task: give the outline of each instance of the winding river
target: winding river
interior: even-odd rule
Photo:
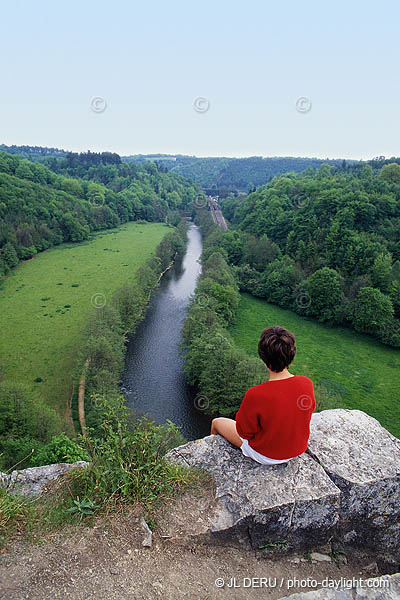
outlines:
[[[199,260],[203,248],[199,228],[190,222],[186,255],[176,260],[175,264],[161,279],[159,287],[148,308],[145,319],[141,322],[134,336],[129,340],[124,373],[121,388],[125,395],[127,403],[136,414],[150,414],[157,422],[164,423],[168,419],[179,426],[184,437],[189,441],[209,434],[210,418],[195,407],[193,390],[187,385],[183,369],[183,360],[179,347],[182,327],[190,297],[194,291],[201,268]]]

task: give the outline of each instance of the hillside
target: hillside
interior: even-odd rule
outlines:
[[[87,152],[78,154],[61,149],[36,146],[8,146],[1,144],[0,150],[43,164],[55,172],[103,183],[117,192],[126,187],[129,177],[137,176],[138,168],[150,163],[155,163],[163,173],[169,172],[181,179],[182,177],[190,180],[201,186],[209,193],[218,193],[222,198],[231,193],[247,193],[269,182],[273,177],[289,172],[299,173],[311,169],[317,169],[324,164],[328,164],[339,171],[359,171],[364,165],[369,164],[374,172],[378,172],[385,164],[400,163],[400,158],[380,156],[368,161],[304,157],[267,157],[257,156],[240,158],[224,157],[199,157],[178,154],[174,155],[156,154],[147,155],[143,154],[124,156],[109,152]]]
[[[9,146],[4,144],[0,144],[0,151],[6,152],[10,154],[14,154],[26,159],[33,160],[40,160],[47,156],[54,156],[59,157],[64,156],[68,153],[66,151],[61,149],[50,147],[35,146],[25,145],[22,146],[14,145]]]
[[[231,221],[236,230],[228,232],[221,241],[230,263],[236,266],[242,291],[247,291],[280,306],[333,325],[344,325],[374,336],[386,344],[400,347],[400,165],[385,165],[377,176],[368,164],[358,171],[335,172],[327,164],[319,170],[298,174],[290,173],[274,179],[269,185],[261,187],[243,199],[228,198],[222,204],[225,217]]]
[[[201,157],[179,155],[173,156],[157,155],[140,155],[123,157],[123,161],[140,163],[154,161],[170,172],[181,175],[199,184],[210,193],[218,191],[219,194],[224,195],[230,191],[248,192],[254,188],[266,183],[275,176],[289,171],[300,172],[310,168],[318,169],[324,162],[339,168],[343,163],[342,159],[324,160],[315,158],[281,157],[269,157],[265,158],[258,156],[242,158],[214,157]]]
[[[21,261],[62,242],[75,242],[87,239],[91,232],[114,227],[126,222],[138,220],[163,221],[179,208],[185,208],[196,195],[196,188],[181,177],[159,171],[156,165],[122,165],[119,156],[107,153],[103,156],[89,153],[85,155],[69,155],[68,159],[51,157],[50,162],[56,172],[37,162],[32,162],[4,152],[0,152],[0,277]]]

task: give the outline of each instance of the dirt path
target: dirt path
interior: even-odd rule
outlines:
[[[365,578],[381,574],[372,556],[360,553],[348,554],[348,564],[339,567],[335,562],[310,562],[302,554],[273,558],[263,552],[241,547],[219,546],[195,543],[189,536],[178,531],[176,536],[168,539],[162,537],[165,532],[161,523],[153,535],[153,545],[149,549],[142,546],[144,535],[137,512],[130,508],[125,514],[108,521],[98,521],[93,527],[80,529],[68,535],[57,535],[37,545],[18,539],[0,557],[0,600],[53,600],[57,599],[80,600],[149,600],[162,598],[166,600],[191,599],[196,600],[265,598],[276,599],[288,594],[288,586],[295,577],[303,581],[308,577],[319,582],[327,577],[336,581],[342,578]],[[219,589],[215,584],[216,578],[224,578],[225,586]],[[227,587],[232,577],[236,577],[236,589]],[[258,578],[267,578],[263,588]]]

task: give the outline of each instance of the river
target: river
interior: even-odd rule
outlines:
[[[193,440],[209,434],[210,420],[204,413],[195,407],[193,390],[187,384],[183,370],[183,360],[179,347],[182,327],[190,297],[194,290],[202,268],[199,261],[202,249],[201,235],[198,227],[189,223],[187,250],[184,256],[177,259],[173,267],[162,277],[155,295],[150,302],[145,318],[138,327],[135,334],[128,342],[125,367],[121,388],[125,395],[128,406],[138,414],[148,414],[158,422],[163,423],[168,419],[177,425],[187,440]]]

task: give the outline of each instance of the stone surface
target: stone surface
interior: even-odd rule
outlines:
[[[255,548],[275,549],[279,551],[315,549],[333,538],[343,543],[386,552],[397,564],[400,553],[400,441],[387,432],[376,420],[357,410],[334,409],[313,415],[309,447],[306,453],[285,464],[271,466],[259,464],[243,456],[241,452],[220,436],[209,436],[171,450],[167,456],[168,460],[184,465],[205,469],[213,478],[209,493],[200,496],[180,497],[181,514],[166,522],[166,537],[184,534],[199,538],[203,536],[229,542],[246,540]],[[36,496],[40,494],[45,486],[74,467],[85,467],[88,463],[79,462],[72,464],[58,464],[15,471],[10,476],[0,472],[0,485],[6,486],[11,492]]]
[[[359,585],[347,583],[337,589],[324,588],[313,591],[296,593],[289,596],[282,597],[281,600],[400,600],[400,574],[388,575],[363,581],[362,587]]]
[[[144,538],[142,542],[142,546],[147,547],[151,547],[152,545],[152,532],[149,527],[147,523],[143,517],[141,517],[140,522],[141,525],[144,531]]]
[[[340,514],[340,535],[346,542],[358,545],[364,545],[379,550],[390,548],[394,549],[400,547],[400,441],[383,428],[377,420],[358,410],[333,409],[314,414],[312,420],[308,453],[318,461],[332,480],[341,491]]]
[[[184,465],[203,468],[211,474],[215,482],[214,503],[204,517],[199,509],[198,519],[191,509],[190,519],[198,529],[193,535],[199,535],[201,529],[220,535],[225,532],[225,539],[249,538],[253,547],[311,549],[333,537],[344,543],[379,551],[388,551],[397,557],[400,552],[400,440],[396,439],[373,418],[358,410],[333,409],[313,415],[308,452],[284,465],[264,466],[249,459],[220,436],[210,436],[176,448],[169,453],[169,459]]]
[[[311,560],[318,562],[331,562],[331,556],[327,555],[328,554],[323,554],[319,552],[312,552],[310,556],[311,558]]]
[[[10,475],[4,473],[0,473],[0,485],[6,488],[11,493],[34,496],[40,495],[47,484],[56,479],[71,469],[78,467],[82,468],[90,464],[82,460],[75,463],[63,463],[30,468],[18,471],[18,470],[13,471]]]
[[[278,542],[284,542],[287,549],[296,548],[311,548],[326,542],[329,538],[337,523],[339,516],[339,501],[340,491],[329,478],[319,464],[309,456],[305,454],[285,464],[271,466],[261,465],[243,456],[241,452],[220,436],[213,435],[181,446],[170,451],[167,456],[168,459],[183,465],[203,468],[211,474],[215,481],[215,491],[216,509],[209,524],[209,531],[216,536],[227,533],[231,536],[248,535],[252,546],[256,548]]]

